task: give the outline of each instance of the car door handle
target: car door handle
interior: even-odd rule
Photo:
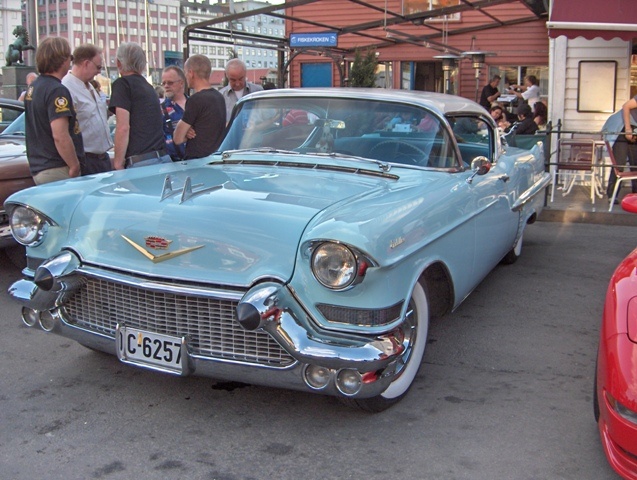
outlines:
[[[500,176],[499,179],[503,181],[503,182],[507,182],[510,178],[509,176],[505,174],[505,175]]]

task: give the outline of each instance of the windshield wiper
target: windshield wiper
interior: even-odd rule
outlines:
[[[279,154],[300,155],[300,152],[297,151],[283,150],[272,147],[261,147],[257,148],[251,148],[245,149],[229,150],[222,152],[222,158],[224,159],[228,158],[234,154],[241,153],[251,153],[249,152],[258,153],[275,153]]]
[[[391,167],[389,163],[380,161],[380,160],[343,153],[335,152],[308,152],[308,155],[313,155],[334,158],[338,157],[357,160],[363,161],[369,163],[373,163],[379,166],[382,171],[390,171]]]

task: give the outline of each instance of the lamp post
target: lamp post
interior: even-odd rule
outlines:
[[[472,50],[461,53],[465,57],[470,57],[472,62],[472,66],[475,70],[476,88],[475,97],[475,101],[478,102],[479,98],[479,91],[480,71],[484,66],[486,56],[493,56],[497,55],[493,52],[491,52],[476,50]],[[475,36],[472,40],[472,48],[475,38]]]
[[[450,84],[451,72],[457,67],[458,61],[463,57],[449,53],[446,53],[441,55],[435,56],[432,58],[442,60],[442,67],[444,79],[444,93],[448,94],[452,93]]]

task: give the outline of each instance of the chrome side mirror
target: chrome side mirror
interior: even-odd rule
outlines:
[[[470,184],[472,183],[473,179],[476,175],[484,175],[490,171],[491,167],[491,163],[487,157],[483,156],[478,156],[472,160],[471,165],[472,174],[466,181]]]

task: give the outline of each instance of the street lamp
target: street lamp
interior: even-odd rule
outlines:
[[[446,53],[444,54],[435,56],[432,58],[442,60],[442,67],[444,78],[444,93],[448,94],[452,93],[451,88],[450,82],[451,72],[457,67],[458,61],[463,57],[450,53]]]
[[[476,86],[475,101],[478,102],[479,83],[480,75],[480,71],[484,66],[486,56],[495,56],[496,54],[492,52],[476,50],[472,50],[461,53],[465,57],[471,57],[472,66],[475,70]],[[472,49],[475,40],[475,36],[472,40]]]

